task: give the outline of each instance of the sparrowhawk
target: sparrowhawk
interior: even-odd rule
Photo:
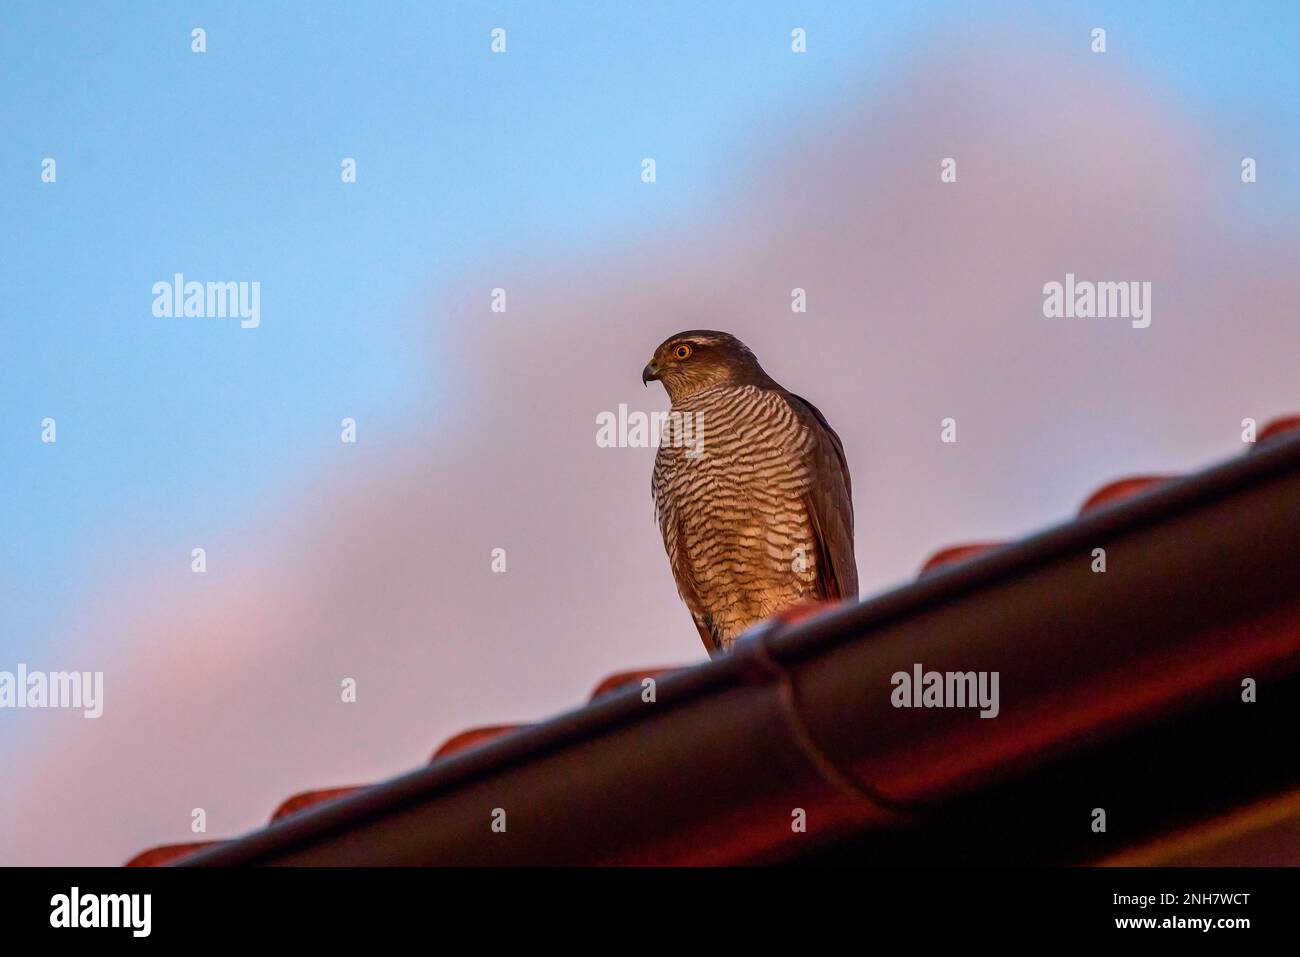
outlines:
[[[651,485],[657,517],[677,587],[710,654],[724,653],[746,628],[803,601],[857,599],[850,478],[841,441],[816,406],[784,389],[764,372],[753,353],[737,337],[721,332],[695,329],[665,339],[642,372],[643,382],[661,381],[672,403],[655,461]]]

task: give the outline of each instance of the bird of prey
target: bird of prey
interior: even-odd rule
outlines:
[[[783,388],[764,372],[753,353],[737,338],[725,332],[694,330],[676,334],[660,344],[642,374],[643,382],[661,381],[672,403],[667,424],[687,433],[691,441],[676,441],[668,431],[661,437],[651,483],[657,517],[676,584],[710,655],[725,653],[745,629],[800,602],[858,598],[850,478],[841,441],[816,406]]]

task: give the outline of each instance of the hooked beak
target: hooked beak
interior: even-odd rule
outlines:
[[[659,380],[659,367],[653,360],[645,366],[642,373],[642,378],[643,384],[647,386],[650,381]]]

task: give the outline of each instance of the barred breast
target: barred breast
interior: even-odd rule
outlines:
[[[702,432],[678,443],[672,431],[662,439],[651,483],[658,519],[679,591],[702,633],[718,650],[726,650],[746,628],[803,599],[824,597],[818,594],[817,553],[806,499],[810,481],[809,454],[815,439],[782,393],[750,385],[717,387],[698,393],[672,408]]]

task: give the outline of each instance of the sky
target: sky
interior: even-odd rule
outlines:
[[[5,459],[20,494],[3,503],[3,567],[14,642],[45,637],[86,579],[69,571],[157,528],[191,527],[232,520],[289,486],[343,413],[364,419],[370,434],[399,432],[403,421],[437,408],[461,368],[452,354],[429,366],[411,361],[410,343],[440,336],[421,309],[471,264],[522,250],[597,248],[608,230],[632,221],[648,232],[724,189],[733,170],[749,165],[728,147],[775,105],[834,88],[853,61],[845,47],[791,68],[783,39],[763,58],[740,55],[784,27],[784,14],[691,13],[689,4],[653,16],[630,5],[505,5],[367,5],[243,5],[139,7],[128,17],[103,4],[32,4],[6,8],[2,55],[7,67],[3,197],[14,240],[0,267],[5,285]],[[150,286],[178,271],[199,279],[260,279],[271,323],[242,337],[211,325],[153,322]],[[56,456],[30,457],[32,425],[51,414],[64,425]],[[640,158],[652,151],[668,173],[653,194],[638,189]],[[56,189],[27,173],[47,155],[58,162]],[[507,15],[507,55],[489,55],[489,31]],[[338,169],[345,155],[358,160],[358,183],[345,190]],[[200,23],[208,31],[208,53],[190,52],[190,29]]]
[[[667,406],[638,379],[651,348],[678,328],[727,327],[748,341],[775,378],[816,402],[844,438],[855,480],[864,595],[907,579],[930,553],[957,541],[1012,537],[1063,519],[1100,483],[1124,473],[1190,470],[1240,450],[1239,419],[1295,411],[1300,181],[1300,9],[1293,4],[538,4],[8,4],[0,16],[0,239],[0,470],[0,666],[105,671],[105,717],[0,710],[0,761],[30,770],[0,782],[0,863],[118,863],[149,844],[188,839],[191,808],[207,807],[216,837],[251,829],[292,791],[376,779],[420,763],[442,739],[473,724],[535,720],[573,705],[610,670],[703,659],[694,628],[676,598],[651,516],[648,450],[595,447],[598,411]],[[1154,282],[1152,329],[1045,320],[1040,286],[1067,273]],[[153,315],[151,287],[180,271],[189,279],[260,282],[262,324]],[[938,421],[959,418],[957,448],[937,445]],[[959,181],[940,191],[938,160],[957,156]],[[340,676],[358,677],[358,704],[337,702]],[[789,289],[809,289],[809,315],[790,316]],[[1258,159],[1259,182],[1240,183],[1241,157]],[[340,443],[341,418],[357,420],[358,443]],[[192,547],[208,549],[209,571],[191,573]],[[490,572],[491,548],[507,548],[508,572]],[[508,289],[506,314],[487,308],[494,287]],[[807,30],[807,54],[790,52],[792,28]],[[41,443],[43,418],[57,419],[58,442]],[[1088,48],[1095,26],[1108,30],[1104,55]],[[357,183],[340,181],[342,158],[356,159]],[[192,28],[206,29],[207,53],[191,52]],[[506,29],[506,53],[491,53],[492,28]],[[41,182],[43,158],[57,160],[57,181]],[[641,181],[642,158],[656,159],[656,182]]]

